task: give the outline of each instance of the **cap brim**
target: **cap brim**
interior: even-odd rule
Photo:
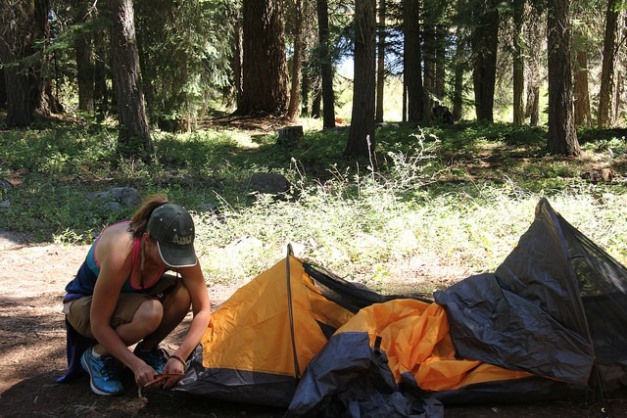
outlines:
[[[161,258],[167,266],[178,268],[195,266],[197,263],[197,259],[193,245],[167,245],[157,241],[157,244]]]

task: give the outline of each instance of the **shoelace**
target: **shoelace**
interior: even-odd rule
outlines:
[[[113,379],[115,375],[115,361],[113,357],[104,357],[100,366],[99,371],[100,375],[102,376],[105,381]]]

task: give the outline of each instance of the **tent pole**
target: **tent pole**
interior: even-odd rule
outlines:
[[[295,338],[294,321],[293,315],[292,300],[291,284],[290,261],[290,257],[293,256],[293,252],[291,244],[288,244],[287,248],[286,267],[287,294],[288,308],[292,346],[294,361],[295,378],[300,379],[301,375],[298,361]]]

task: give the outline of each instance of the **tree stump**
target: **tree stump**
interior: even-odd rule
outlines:
[[[279,129],[277,142],[279,145],[291,147],[297,144],[298,140],[300,140],[304,135],[303,127],[299,125],[300,126],[287,126],[283,128]]]

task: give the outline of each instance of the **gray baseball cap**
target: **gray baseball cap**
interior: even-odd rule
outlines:
[[[154,209],[148,222],[147,231],[157,242],[160,255],[165,264],[171,267],[187,267],[196,265],[197,261],[193,243],[195,236],[195,230],[193,221],[186,209],[178,205],[170,203],[166,203]]]

